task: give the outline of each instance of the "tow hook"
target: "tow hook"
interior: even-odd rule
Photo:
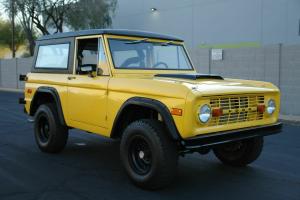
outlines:
[[[26,104],[26,102],[24,98],[19,98],[19,104]]]
[[[34,118],[32,117],[28,117],[27,120],[29,123],[34,123]]]

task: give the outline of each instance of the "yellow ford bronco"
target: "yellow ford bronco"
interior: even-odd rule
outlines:
[[[236,166],[244,166],[254,161],[261,154],[264,136],[281,132],[281,125],[278,121],[280,101],[280,91],[271,83],[256,81],[229,79],[216,75],[200,74],[196,72],[184,46],[183,40],[177,37],[148,32],[124,30],[96,29],[44,36],[37,40],[32,69],[30,74],[20,76],[20,80],[25,80],[25,98],[19,101],[25,105],[25,111],[34,123],[34,133],[36,142],[41,151],[49,153],[56,153],[62,151],[68,140],[68,130],[73,128],[115,139],[120,139],[120,157],[126,171],[131,180],[138,186],[148,189],[155,189],[163,187],[169,184],[175,176],[178,157],[187,153],[197,152],[205,154],[212,150],[218,159],[225,164]]]

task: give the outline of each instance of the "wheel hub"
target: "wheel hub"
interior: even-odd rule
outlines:
[[[139,154],[139,158],[142,159],[144,158],[145,154],[143,151],[140,151]]]

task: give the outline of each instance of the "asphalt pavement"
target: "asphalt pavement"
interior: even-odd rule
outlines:
[[[300,125],[285,123],[284,130],[281,134],[265,137],[265,146],[262,154],[258,160],[246,168],[236,168],[222,165],[212,154],[202,155],[196,153],[180,158],[177,176],[172,185],[165,189],[157,191],[146,191],[136,187],[129,181],[120,163],[119,150],[119,142],[77,130],[71,130],[69,140],[65,150],[59,154],[47,154],[40,152],[34,141],[32,124],[28,123],[22,109],[22,105],[18,105],[18,98],[23,94],[10,92],[0,92],[0,200],[16,199],[20,200],[35,199],[48,200],[107,199],[185,199],[244,199],[276,199],[285,200],[289,199],[300,200]]]

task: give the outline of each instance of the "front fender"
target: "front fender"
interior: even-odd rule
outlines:
[[[127,106],[134,105],[146,107],[152,109],[156,111],[161,115],[163,120],[165,123],[167,129],[170,136],[173,140],[177,141],[181,140],[181,137],[178,131],[172,116],[169,110],[166,105],[165,105],[161,102],[157,100],[143,97],[133,97],[129,99],[121,106],[115,118],[112,129],[111,136],[113,138],[116,133],[117,125],[120,119],[123,112]]]

